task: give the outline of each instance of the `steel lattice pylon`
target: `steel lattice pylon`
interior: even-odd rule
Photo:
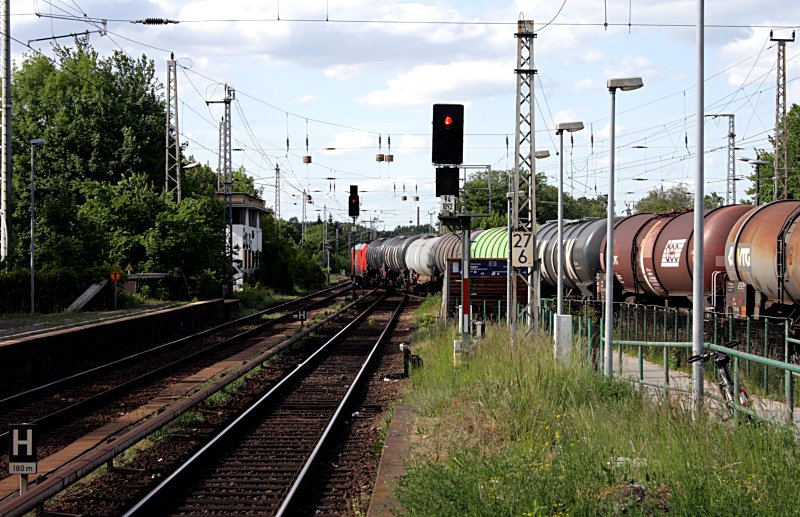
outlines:
[[[788,148],[786,140],[787,134],[786,107],[786,81],[785,68],[786,64],[785,49],[786,40],[782,39],[778,41],[777,50],[777,70],[776,103],[774,169],[774,190],[775,194],[774,199],[777,200],[779,196],[779,178],[783,176],[783,198],[788,197],[788,179],[787,174]]]
[[[167,62],[166,109],[166,142],[165,177],[165,192],[169,194],[176,193],[176,201],[181,202],[181,151],[179,139],[178,112],[178,96],[176,66],[176,61],[172,53],[170,58]]]
[[[728,117],[729,124],[727,137],[728,141],[727,167],[726,194],[726,205],[736,204],[735,161],[735,119],[734,114],[729,114]]]
[[[534,24],[532,20],[518,20],[517,40],[516,101],[515,163],[513,172],[511,214],[510,213],[512,231],[532,231],[535,243],[536,216],[535,164],[534,160],[535,138],[533,99],[533,84],[535,73],[533,53],[534,32]],[[511,273],[511,285],[508,309],[507,308],[513,334],[517,321],[516,308],[518,304],[517,295],[517,283],[519,279],[527,283],[528,301],[524,310],[528,326],[538,333],[538,316],[536,292],[536,276],[538,267],[526,267],[527,274],[522,276],[516,267]]]
[[[224,113],[223,118],[220,124],[220,142],[219,157],[220,169],[217,173],[223,176],[223,192],[226,206],[228,231],[227,232],[227,255],[229,263],[233,264],[232,205],[232,185],[233,181],[232,174],[232,150],[231,141],[232,137],[231,124],[231,103],[235,98],[235,89],[226,84],[225,87],[225,98],[221,101],[206,101],[207,104],[218,103],[224,103]]]
[[[722,117],[728,117],[728,125],[727,142],[728,144],[727,161],[726,192],[725,203],[727,205],[736,204],[735,167],[735,118],[734,114],[709,114],[704,116],[713,118]]]
[[[280,203],[280,193],[281,183],[280,168],[277,163],[275,166],[275,184],[274,215],[276,223],[276,229],[279,228],[280,214],[281,210]]]

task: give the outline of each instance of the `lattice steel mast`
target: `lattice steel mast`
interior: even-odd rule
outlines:
[[[788,197],[788,138],[786,114],[786,64],[785,47],[787,42],[793,42],[795,35],[793,30],[791,38],[774,37],[771,30],[770,40],[778,43],[777,48],[777,74],[776,97],[776,111],[774,141],[774,200],[779,199],[779,177],[783,176],[783,199]]]
[[[536,227],[536,208],[535,163],[533,157],[535,146],[534,111],[533,104],[533,84],[535,73],[533,52],[534,32],[534,24],[532,20],[518,20],[518,32],[514,34],[517,39],[516,99],[515,163],[513,173],[511,223],[512,231],[528,231],[532,233],[535,243]],[[526,268],[527,274],[523,277],[517,269],[511,272],[511,295],[507,309],[513,335],[517,321],[516,308],[518,303],[517,296],[517,283],[520,279],[527,283],[528,301],[524,309],[528,328],[538,332],[538,315],[536,293],[536,277],[539,267],[535,266]]]
[[[176,193],[177,202],[181,202],[181,150],[179,138],[178,97],[176,66],[176,61],[172,52],[170,58],[167,62],[166,107],[166,146],[165,169],[165,192],[169,194]]]
[[[727,145],[728,143],[727,164],[726,190],[725,205],[736,204],[735,164],[735,119],[734,114],[709,114],[705,117],[728,117],[728,124]]]
[[[6,259],[9,254],[11,243],[12,186],[12,154],[11,113],[11,69],[10,46],[10,0],[2,0],[2,14],[2,52],[2,113],[1,117],[2,149],[0,188],[0,245],[0,260]]]
[[[225,98],[221,101],[206,101],[207,104],[218,103],[224,103],[224,113],[222,121],[220,125],[221,130],[220,137],[220,149],[219,153],[221,168],[219,172],[223,177],[223,190],[227,211],[228,237],[227,252],[229,263],[232,264],[233,258],[232,217],[232,149],[231,140],[232,136],[231,125],[231,103],[235,98],[235,89],[226,84],[225,87]]]

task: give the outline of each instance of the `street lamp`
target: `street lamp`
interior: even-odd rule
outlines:
[[[762,165],[768,165],[771,163],[764,160],[759,159],[755,159],[744,157],[740,157],[739,160],[749,164],[753,166],[755,171],[756,179],[755,205],[759,207],[760,201],[760,172],[758,167]]]
[[[615,98],[617,90],[629,91],[641,88],[644,84],[640,77],[609,79],[606,83],[611,96],[610,139],[610,157],[607,213],[607,243],[605,257],[606,274],[605,279],[605,304],[604,367],[604,373],[607,378],[612,375],[613,355],[612,329],[613,315],[614,243],[614,180],[615,136]]]
[[[35,235],[34,231],[35,227],[34,206],[34,177],[35,173],[34,156],[34,146],[45,144],[45,139],[39,138],[30,140],[31,171],[30,176],[30,312],[34,314],[35,308],[35,299],[34,295],[35,277],[35,261],[34,257],[35,245]]]
[[[557,248],[558,252],[557,257],[557,303],[555,336],[556,350],[558,349],[558,345],[561,341],[560,336],[562,329],[560,318],[563,314],[563,252],[564,248],[563,237],[563,171],[564,161],[563,159],[564,147],[563,143],[565,131],[571,133],[584,129],[583,121],[576,122],[569,122],[559,123],[556,128],[556,133],[559,137],[559,171],[558,194],[558,207]]]

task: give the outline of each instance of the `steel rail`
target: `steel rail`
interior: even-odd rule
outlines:
[[[38,425],[42,429],[46,429],[58,422],[77,412],[132,389],[150,380],[211,353],[291,318],[292,314],[288,313],[279,317],[266,321],[255,327],[222,340],[214,344],[120,384],[29,422]],[[116,360],[24,392],[0,400],[0,412],[12,402],[18,404],[30,397],[45,395],[48,391],[65,387],[92,375],[110,371],[131,361],[144,358],[168,348],[187,343],[236,324],[246,323],[253,319],[285,309],[332,289],[326,289],[299,299],[284,303],[253,315],[247,316],[207,330]],[[338,292],[334,292],[301,308],[311,308],[342,294]],[[0,453],[8,451],[8,431],[0,431]]]
[[[381,297],[350,322],[291,372],[282,379],[214,437],[128,511],[124,515],[128,517],[136,515],[151,515],[159,509],[159,505],[164,495],[170,492],[192,469],[203,462],[209,454],[213,453],[233,435],[250,422],[259,412],[262,407],[273,402],[276,397],[283,393],[283,389],[298,379],[308,369],[317,362],[321,355],[347,335],[369,315],[370,315],[387,296],[385,292]]]
[[[249,362],[227,373],[218,381],[211,385],[204,387],[141,424],[129,430],[110,441],[101,444],[57,470],[50,472],[45,479],[37,478],[27,493],[17,498],[0,503],[0,515],[7,517],[23,516],[41,506],[49,499],[109,462],[149,435],[162,428],[254,369],[313,332],[332,321],[348,310],[360,304],[378,290],[372,290],[363,297],[351,303],[317,323],[309,326],[271,349],[264,352]]]
[[[300,491],[301,486],[305,483],[307,473],[316,465],[318,457],[326,445],[330,434],[339,425],[345,408],[350,404],[353,393],[360,388],[367,379],[365,372],[371,367],[377,351],[384,344],[396,322],[409,296],[405,295],[401,301],[361,367],[355,378],[334,413],[305,464],[296,478],[279,509],[276,513],[276,517],[281,517],[291,511],[295,497]]]

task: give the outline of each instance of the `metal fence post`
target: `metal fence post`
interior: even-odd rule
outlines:
[[[734,356],[733,390],[733,399],[732,403],[733,411],[734,424],[736,427],[739,423],[739,395],[740,389],[739,376],[739,358]]]
[[[593,318],[589,318],[587,321],[587,330],[588,356],[589,364],[593,366],[594,364],[593,358],[592,343],[592,328]]]
[[[745,349],[748,354],[751,353],[751,317],[747,315],[746,320],[746,347]],[[750,367],[751,362],[749,360],[746,365],[746,375],[749,379],[751,374]]]
[[[793,373],[787,370],[785,373],[785,388],[786,410],[786,421],[787,425],[792,426],[793,422],[793,407],[794,403],[793,388]],[[789,325],[788,320],[784,320],[784,362],[788,363],[790,362],[789,339]]]
[[[764,340],[763,357],[766,358],[768,357],[768,343],[769,323],[767,318],[765,316],[764,323]],[[763,385],[764,393],[768,395],[768,378],[769,374],[767,366],[763,366]]]

